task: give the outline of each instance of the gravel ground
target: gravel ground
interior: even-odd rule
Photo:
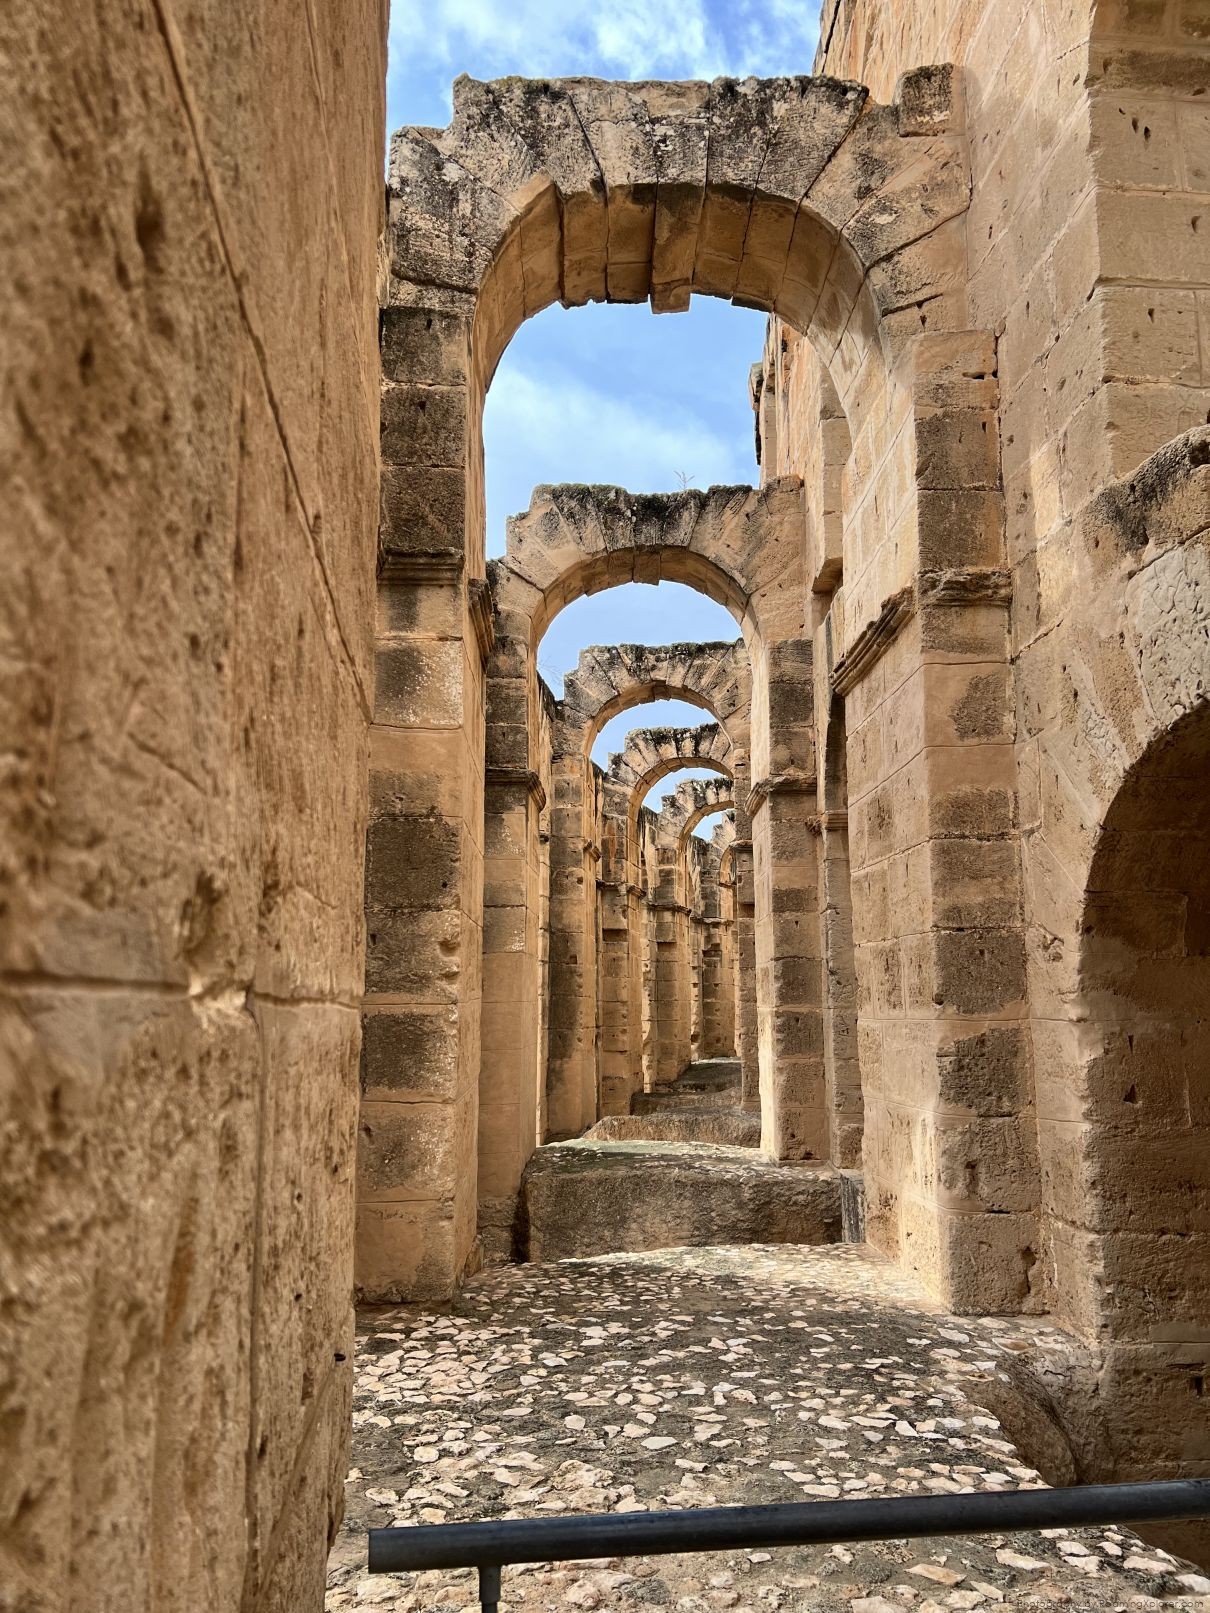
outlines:
[[[475,1604],[474,1576],[468,1571],[373,1577],[366,1573],[365,1532],[368,1527],[492,1518],[1040,1486],[993,1418],[965,1397],[962,1375],[991,1365],[987,1330],[939,1314],[915,1286],[861,1246],[682,1249],[486,1271],[445,1312],[385,1308],[362,1316],[346,1520],[331,1557],[327,1608],[423,1610]],[[937,1613],[952,1609],[1197,1610],[1210,1613],[1210,1579],[1119,1528],[711,1554],[505,1569],[502,1606],[528,1609],[675,1609],[682,1613],[808,1609],[815,1613]]]

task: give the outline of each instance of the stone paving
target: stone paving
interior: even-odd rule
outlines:
[[[414,1613],[476,1602],[470,1571],[368,1577],[364,1531],[373,1526],[603,1511],[1036,1487],[1042,1484],[991,1416],[967,1399],[963,1377],[994,1369],[996,1324],[965,1324],[937,1312],[914,1286],[861,1246],[678,1249],[483,1272],[446,1313],[383,1309],[362,1317],[346,1519],[331,1556],[327,1613],[375,1607]],[[763,1550],[505,1569],[502,1606],[536,1612],[563,1608],[755,1613],[808,1608],[814,1613],[938,1613],[977,1608],[993,1613],[1053,1607],[1123,1613],[1176,1607],[1210,1613],[1210,1580],[1123,1529],[1107,1528],[826,1548]]]

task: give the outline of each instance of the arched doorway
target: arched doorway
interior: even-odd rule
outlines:
[[[1205,1409],[1210,1366],[1210,704],[1203,702],[1155,740],[1129,770],[1106,813],[1088,876],[1080,929],[1080,1059],[1073,1091],[1044,1093],[1046,1103],[1065,1103],[1067,1148],[1048,1152],[1051,1213],[1083,1247],[1087,1285],[1080,1311],[1099,1335],[1106,1355],[1102,1393],[1111,1468],[1117,1477],[1201,1474],[1210,1456],[1210,1422]],[[1081,1298],[1070,1290],[1063,1296],[1069,1308]]]

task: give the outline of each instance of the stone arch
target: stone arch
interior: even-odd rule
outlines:
[[[474,941],[481,931],[484,845],[483,672],[495,632],[505,638],[488,707],[487,785],[531,792],[523,843],[536,845],[537,720],[533,705],[508,687],[518,646],[485,597],[482,407],[498,358],[520,321],[551,303],[653,298],[657,308],[683,307],[695,291],[775,311],[818,344],[837,379],[868,474],[853,540],[869,563],[850,593],[845,620],[856,638],[918,563],[903,483],[917,477],[917,378],[952,362],[951,349],[920,346],[964,320],[964,222],[968,188],[965,142],[950,68],[933,66],[904,75],[892,106],[873,106],[862,87],[806,78],[690,85],[630,85],[581,80],[458,85],[449,130],[403,130],[392,143],[388,180],[389,237],[380,328],[383,363],[379,633],[370,838],[388,834],[405,862],[432,875],[416,885],[406,925],[393,924],[374,878],[368,879],[370,1012],[421,1012],[452,1078],[429,1110],[434,1152],[454,1160],[472,1131],[484,1001]],[[769,906],[774,884],[798,879],[801,862],[775,852],[802,822],[814,775],[809,708],[790,727],[782,748],[768,738],[779,685],[788,693],[803,682],[801,575],[781,595],[785,622],[751,624],[761,614],[749,593],[743,626],[753,658],[753,776],[758,905]],[[784,1031],[817,1010],[782,993],[761,1004],[769,1149],[779,1158],[820,1156],[825,1132],[819,1060]],[[390,1184],[449,1250],[451,1285],[475,1239],[474,1171],[464,1159],[453,1169],[453,1197],[416,1190],[393,1165]],[[724,558],[695,556],[688,538],[683,557],[579,560],[567,576],[579,592],[643,574],[693,580],[738,608]],[[406,1260],[416,1221],[366,1214],[379,1271]],[[777,949],[817,949],[799,926],[782,925],[757,975],[772,982],[805,979]],[[798,540],[802,490],[795,481],[748,493],[755,518],[777,509]],[[935,386],[922,407],[932,423],[940,407]],[[492,758],[493,735],[518,739]]]
[[[670,773],[686,767],[703,767],[730,774],[733,764],[733,747],[729,736],[720,723],[705,723],[692,727],[653,727],[634,730],[628,733],[623,751],[611,755],[607,775],[607,787],[621,790],[628,810],[632,808],[634,793],[640,791],[638,803],[652,786]]]
[[[1161,1329],[1165,1342],[1178,1348],[1176,1397],[1187,1403],[1190,1372],[1205,1377],[1210,1347],[1210,691],[1152,743],[1127,773],[1100,828],[1083,898],[1079,954],[1079,986],[1085,1056],[1081,1084],[1086,1132],[1078,1177],[1095,1274],[1100,1321],[1107,1337],[1119,1342],[1150,1342]]]
[[[673,793],[664,798],[657,819],[656,843],[667,860],[661,859],[660,895],[683,906],[687,904],[685,852],[688,838],[703,818],[716,811],[736,809],[736,792],[733,774],[725,774],[715,778],[682,780]]]
[[[748,654],[742,640],[701,644],[593,646],[581,652],[576,670],[566,676],[552,744],[556,758],[565,757],[573,768],[578,756],[584,765],[598,734],[609,720],[626,710],[656,699],[679,699],[708,711],[728,743],[731,768],[746,777],[750,739],[751,681]],[[609,801],[603,826],[601,875],[605,881],[633,879],[632,815],[613,812]]]
[[[1108,999],[1090,984],[1102,966],[1085,956],[1105,933],[1096,911],[1123,882],[1113,860],[1126,814],[1140,819],[1142,795],[1150,794],[1157,834],[1175,813],[1200,811],[1190,789],[1181,798],[1155,784],[1172,759],[1188,755],[1210,695],[1210,659],[1203,625],[1210,593],[1210,429],[1202,428],[1174,441],[1089,503],[1075,524],[1070,540],[1073,568],[1070,614],[1055,626],[1047,704],[1065,719],[1047,728],[1028,688],[1022,711],[1027,727],[1042,729],[1037,744],[1038,824],[1022,838],[1030,937],[1050,937],[1046,945],[1031,941],[1029,963],[1041,1002],[1064,1005],[1064,1014],[1037,1014],[1029,1023],[1038,1100],[1042,1219],[1050,1303],[1063,1321],[1090,1338],[1106,1331],[1106,1297],[1071,1195],[1089,1168],[1072,1163],[1095,1144],[1101,1121],[1093,1116],[1089,1073],[1106,1059],[1112,1030],[1102,1022]]]
[[[568,729],[564,747],[569,749],[571,735],[577,732],[587,755],[606,722],[633,706],[660,699],[678,699],[702,708],[724,727],[734,744],[746,750],[751,704],[751,675],[748,654],[742,639],[731,641],[650,646],[646,645],[591,646],[581,652],[576,669],[565,676],[559,716]]]
[[[676,1072],[702,1054],[708,974],[713,971],[710,995],[719,996],[721,951],[716,930],[722,921],[719,882],[720,853],[714,845],[693,840],[693,829],[710,812],[734,808],[735,780],[724,775],[716,778],[683,780],[663,802],[656,821],[655,846],[659,875],[653,899],[665,917],[658,1005],[662,1037],[675,1040],[676,1053],[664,1059],[665,1068],[677,1065]],[[734,1053],[734,1014],[732,1010],[730,1043],[725,1051]],[[706,943],[708,929],[713,944],[709,950]],[[734,992],[733,977],[727,990]]]
[[[661,843],[681,849],[703,818],[720,811],[735,810],[735,791],[732,778],[686,779],[678,784],[675,791],[665,799],[660,810],[658,835]]]
[[[734,1021],[744,1084],[744,1104],[751,1110],[760,1107],[755,988],[755,938],[753,932],[752,873],[752,830],[741,800],[748,793],[744,780],[732,763],[725,736],[712,723],[685,729],[637,729],[629,734],[624,751],[613,754],[605,781],[605,811],[619,822],[626,821],[631,879],[644,888],[650,901],[658,893],[658,852],[655,840],[659,816],[646,814],[641,802],[655,783],[686,766],[709,768],[737,780],[732,837],[742,836],[731,849],[734,888],[734,954],[736,958],[737,1005]],[[639,822],[644,814],[653,822],[648,844],[650,870],[640,852]],[[669,919],[656,919],[657,925],[670,930]],[[653,1074],[655,1055],[649,1057],[649,1074]],[[665,1073],[672,1060],[665,1056]]]
[[[785,643],[801,641],[804,622],[800,555],[801,483],[791,478],[761,490],[737,487],[636,496],[617,488],[572,486],[536,488],[528,511],[509,520],[506,555],[488,567],[494,614],[494,646],[488,666],[487,717],[487,765],[533,766],[536,743],[536,649],[546,627],[560,608],[582,594],[632,581],[676,580],[711,596],[729,608],[743,631],[749,665],[751,766],[758,773],[792,764],[793,736],[783,722],[780,753],[770,733],[769,684],[778,676]]]
[[[750,662],[743,639],[706,644],[593,646],[582,651],[576,669],[567,675],[552,727],[552,790],[562,810],[549,848],[552,900],[550,923],[550,993],[561,1000],[562,1022],[548,1067],[547,1107],[561,1131],[594,1120],[598,1095],[605,1113],[625,1112],[642,1079],[641,1041],[640,874],[637,849],[637,809],[619,814],[607,794],[602,813],[596,811],[597,788],[589,752],[604,723],[623,710],[655,698],[681,698],[712,714],[727,740],[732,766],[746,770],[751,708]],[[490,1025],[484,1032],[484,1057],[488,1058]],[[485,956],[485,977],[492,975],[491,955]]]
[[[688,83],[612,83],[594,80],[455,82],[452,122],[446,130],[403,129],[392,140],[388,175],[392,300],[429,302],[434,286],[471,303],[476,380],[485,390],[499,358],[520,323],[553,302],[650,301],[657,312],[684,309],[693,293],[720,296],[777,314],[821,344],[846,369],[858,367],[870,347],[893,348],[887,316],[950,291],[938,248],[967,207],[968,181],[949,68],[933,66],[903,76],[892,107],[874,105],[863,86],[822,77]]]
[[[710,769],[733,780],[742,761],[723,726],[716,722],[690,727],[656,727],[634,730],[628,734],[623,751],[611,755],[604,783],[604,817],[618,826],[615,831],[624,845],[627,869],[633,871],[637,863],[637,825],[640,808],[652,787],[673,772],[692,767]]]

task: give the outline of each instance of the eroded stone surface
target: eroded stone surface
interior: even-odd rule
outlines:
[[[586,1134],[586,1141],[634,1141],[695,1143],[714,1143],[734,1147],[757,1148],[760,1141],[760,1116],[730,1109],[702,1107],[688,1111],[682,1109],[624,1116],[608,1116],[597,1122]]]
[[[603,1143],[585,1139],[536,1149],[522,1178],[520,1251],[531,1261],[548,1261],[620,1251],[648,1250],[683,1245],[778,1243],[809,1244],[836,1240],[840,1230],[840,1192],[837,1174],[826,1167],[786,1166],[754,1155],[750,1149],[710,1144],[632,1141]]]

